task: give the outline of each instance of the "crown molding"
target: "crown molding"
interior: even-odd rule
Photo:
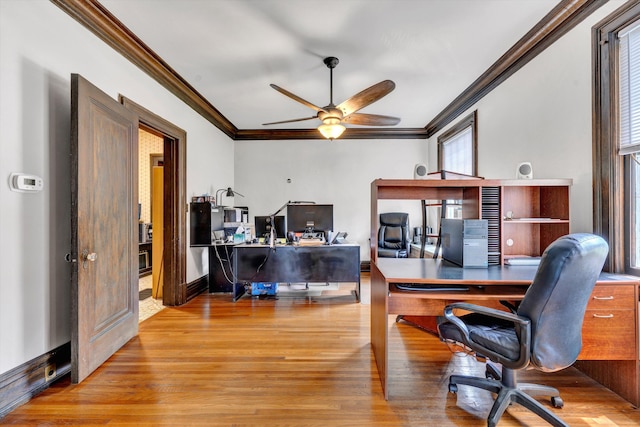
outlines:
[[[512,47],[456,98],[425,127],[428,139],[465,112],[491,91],[521,68],[596,10],[609,0],[563,0],[555,7]]]
[[[96,0],[50,0],[56,5],[110,46],[180,99],[232,139],[238,129],[201,94],[183,78],[158,55],[135,35],[120,21]]]

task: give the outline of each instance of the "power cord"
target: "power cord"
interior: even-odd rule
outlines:
[[[220,253],[218,251],[219,246],[217,245],[215,246],[214,246],[217,259],[218,259],[220,266],[224,276],[228,283],[233,284],[231,285],[235,284],[236,277],[234,273],[232,268],[230,268],[231,273],[234,280],[232,281],[227,274],[226,270],[225,269],[224,260],[220,257]],[[225,250],[225,254],[228,261],[230,261],[230,258],[227,245],[223,245]]]

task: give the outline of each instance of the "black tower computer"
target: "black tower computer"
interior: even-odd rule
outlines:
[[[441,228],[442,232],[442,258],[445,260],[466,268],[488,268],[488,221],[475,219],[450,219],[446,218],[442,220]]]

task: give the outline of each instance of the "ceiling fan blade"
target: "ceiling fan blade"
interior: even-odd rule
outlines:
[[[384,80],[360,92],[338,105],[337,108],[342,111],[344,116],[350,115],[351,114],[380,99],[395,89],[395,82],[388,80]]]
[[[322,111],[326,111],[324,109],[317,106],[309,102],[290,92],[274,84],[270,84],[271,87],[276,90],[292,99],[293,99],[310,108],[318,112]]]
[[[381,115],[367,114],[359,113],[355,113],[343,118],[342,122],[355,125],[382,126],[391,126],[395,125],[399,123],[401,119],[396,117]]]
[[[311,117],[301,118],[288,120],[280,121],[277,122],[263,123],[263,125],[270,125],[287,123],[303,121],[317,118],[317,116],[313,116]]]

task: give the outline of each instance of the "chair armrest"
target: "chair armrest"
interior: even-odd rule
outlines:
[[[462,303],[453,303],[445,307],[444,312],[444,318],[460,330],[463,336],[466,341],[465,345],[472,346],[470,338],[470,332],[466,325],[462,319],[453,314],[453,310],[457,309],[461,309],[469,312],[507,321],[513,323],[516,333],[519,337],[520,355],[518,360],[511,360],[476,342],[473,345],[476,351],[484,356],[489,358],[510,368],[518,368],[524,366],[528,363],[530,353],[531,325],[530,319],[519,316],[516,314],[478,305],[460,302]]]
[[[530,320],[526,318],[517,315],[517,314],[478,305],[466,303],[453,303],[445,307],[444,311],[444,315],[446,319],[455,323],[452,319],[459,319],[453,313],[453,309],[462,309],[471,312],[485,315],[512,322],[521,326],[525,326],[530,324]]]

